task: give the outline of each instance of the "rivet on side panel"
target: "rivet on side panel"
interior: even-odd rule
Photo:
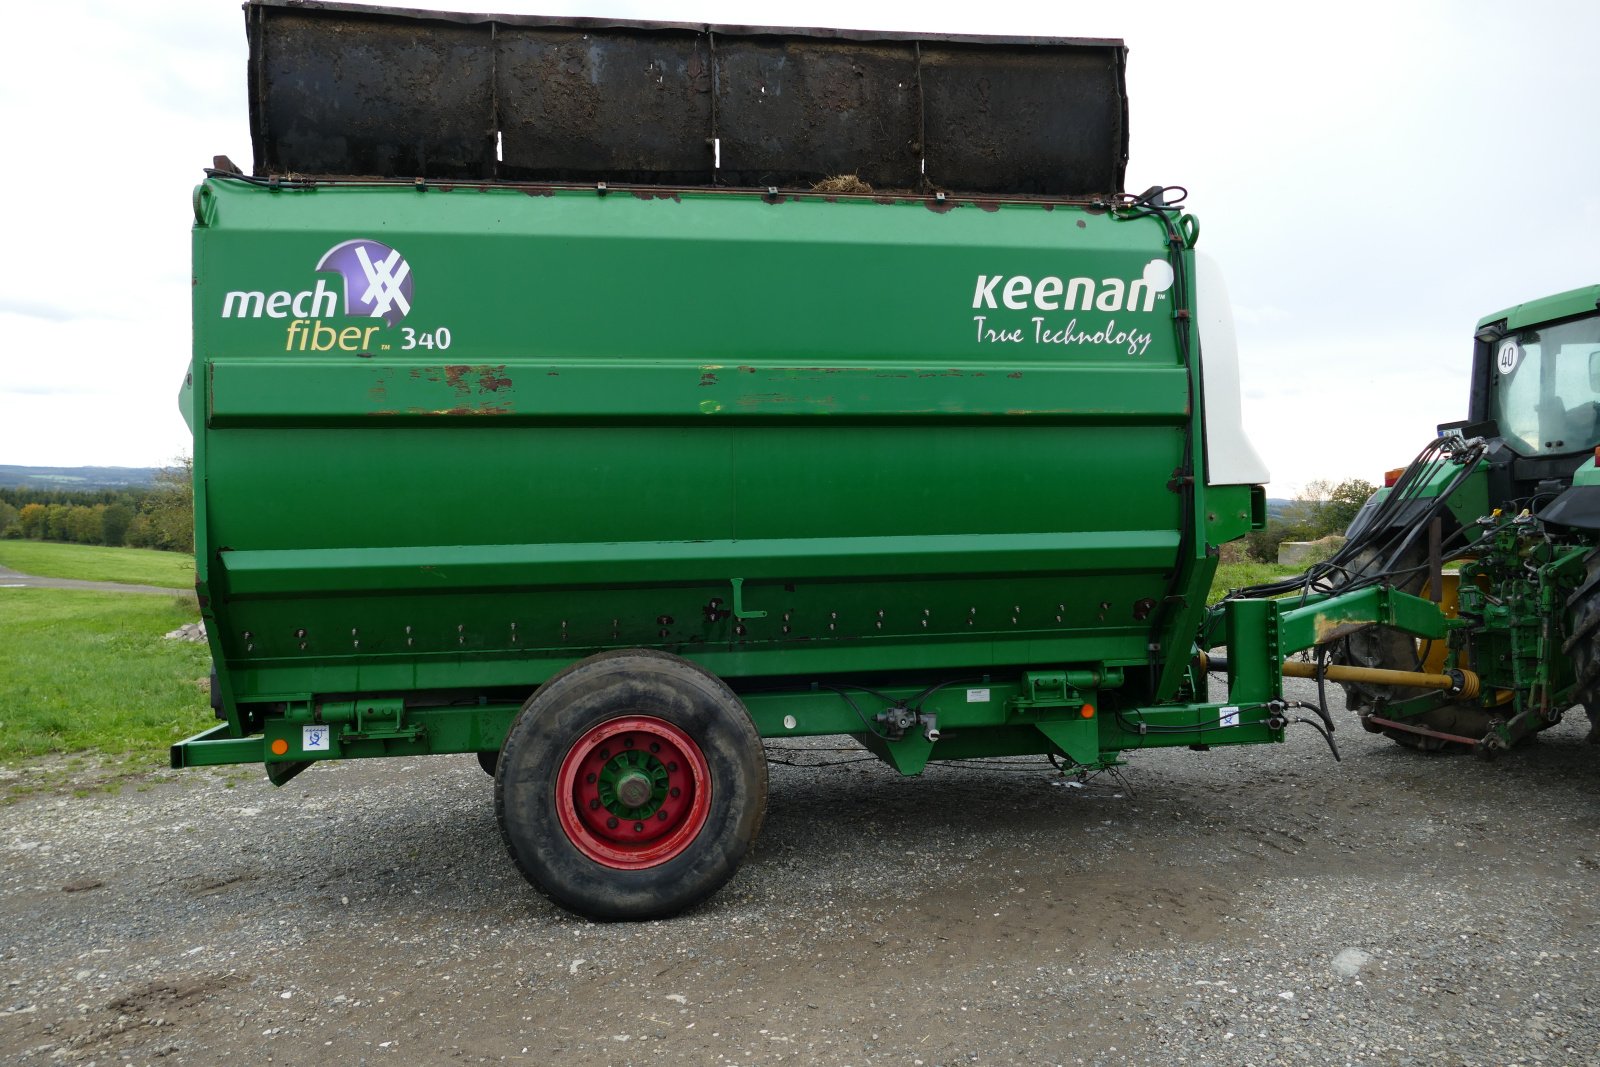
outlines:
[[[307,635],[307,631],[303,628],[300,628],[295,631],[295,636],[300,639],[304,639]]]
[[[303,641],[299,643],[299,649],[303,651],[308,647],[306,642]]]

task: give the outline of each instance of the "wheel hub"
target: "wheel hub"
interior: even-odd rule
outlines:
[[[653,798],[654,786],[649,776],[636,770],[630,770],[619,777],[616,784],[616,795],[619,802],[630,808],[643,808]]]

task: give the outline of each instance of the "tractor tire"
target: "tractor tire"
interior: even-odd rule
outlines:
[[[762,741],[740,699],[717,676],[675,655],[635,648],[599,654],[572,665],[543,684],[525,704],[500,751],[495,786],[496,812],[503,838],[516,865],[531,884],[560,906],[596,920],[642,920],[671,916],[708,898],[731,878],[756,839],[767,804],[767,769]]]
[[[1568,600],[1569,635],[1564,643],[1564,650],[1571,658],[1576,684],[1575,699],[1583,705],[1592,726],[1586,740],[1591,744],[1600,745],[1600,549],[1587,560],[1587,579]]]
[[[1334,648],[1331,662],[1365,667],[1413,671],[1420,670],[1423,657],[1411,635],[1380,626],[1370,626],[1342,639]],[[1435,708],[1413,720],[1417,725],[1463,737],[1482,738],[1496,722],[1491,710],[1469,703],[1451,703]],[[1347,709],[1356,711],[1411,698],[1426,693],[1425,689],[1358,682],[1339,683],[1345,688]],[[1454,754],[1474,752],[1472,746],[1383,727],[1380,732],[1403,747],[1419,751]],[[1406,593],[1419,594],[1427,581],[1422,571],[1395,587]],[[1425,561],[1425,549],[1418,547],[1409,552],[1399,568],[1420,567]],[[1368,558],[1358,556],[1355,562],[1358,567]]]
[[[477,761],[484,772],[493,778],[496,774],[500,753],[497,749],[493,751],[477,751],[476,756]]]

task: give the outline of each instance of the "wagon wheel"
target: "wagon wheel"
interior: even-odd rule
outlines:
[[[709,897],[732,876],[755,839],[765,810],[767,781],[764,751],[753,723],[739,699],[716,676],[674,655],[636,648],[589,657],[556,675],[537,690],[514,722],[500,754],[495,788],[497,817],[509,851],[525,878],[558,904],[595,919],[643,919],[669,916]]]

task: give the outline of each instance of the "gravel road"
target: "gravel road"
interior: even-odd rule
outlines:
[[[768,819],[755,856],[713,902],[673,921],[601,926],[556,911],[514,874],[493,821],[490,781],[467,756],[318,767],[276,791],[253,769],[154,774],[80,797],[57,783],[0,810],[0,1058],[20,1064],[406,1063],[741,1064],[1600,1064],[1600,752],[1583,745],[1584,723],[1574,720],[1497,763],[1411,754],[1341,718],[1342,765],[1302,726],[1283,747],[1134,753],[1121,782],[1105,775],[1080,787],[1029,761],[933,768],[909,781],[872,762],[818,769],[774,765]],[[799,762],[850,758],[831,739],[772,751]],[[12,792],[34,779],[59,782],[59,764],[6,772]]]
[[[0,588],[51,588],[155,594],[174,596],[186,595],[188,590],[175,588],[116,582],[40,577],[19,572],[0,565]]]

